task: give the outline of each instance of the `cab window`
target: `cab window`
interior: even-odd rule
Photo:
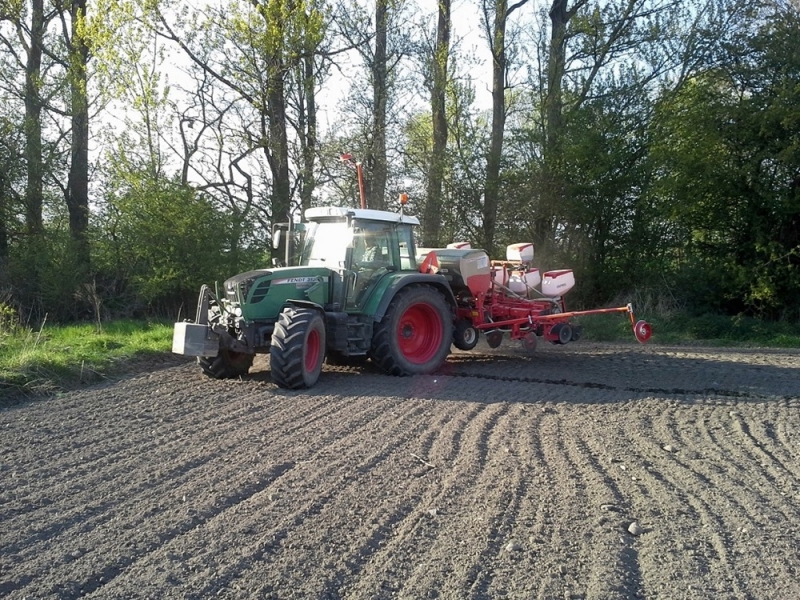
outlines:
[[[416,270],[417,266],[415,256],[415,250],[412,225],[398,225],[397,232],[399,244],[400,266],[401,270]]]

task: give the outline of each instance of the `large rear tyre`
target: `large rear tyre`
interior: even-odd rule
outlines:
[[[375,325],[370,353],[370,357],[378,366],[389,374],[401,376],[430,373],[440,367],[448,355],[453,338],[453,326],[452,313],[443,295],[430,286],[411,286],[400,291],[391,302],[382,320]]]
[[[270,364],[272,380],[281,388],[296,389],[311,387],[316,383],[320,375],[325,353],[326,337],[323,317],[318,310],[288,307],[281,313],[273,331],[270,352]]]
[[[234,378],[247,374],[253,363],[254,355],[240,352],[236,352],[222,347],[216,357],[198,357],[197,361],[203,372],[210,377],[218,379]]]

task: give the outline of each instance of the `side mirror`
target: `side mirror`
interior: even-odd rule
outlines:
[[[281,235],[281,229],[279,229],[275,228],[274,230],[273,228],[272,241],[272,245],[273,249],[278,249],[280,245]]]

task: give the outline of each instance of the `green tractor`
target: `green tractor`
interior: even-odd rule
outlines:
[[[246,374],[258,353],[269,353],[272,379],[281,387],[293,389],[313,386],[317,382],[324,360],[334,364],[355,364],[368,358],[392,376],[431,373],[446,360],[453,338],[456,300],[445,276],[419,272],[413,233],[419,222],[415,217],[379,210],[326,207],[306,210],[305,222],[276,230],[274,237],[286,246],[287,266],[249,271],[225,280],[222,290],[201,289],[195,321],[174,324],[173,352],[195,357],[203,372],[214,378],[231,378]]]

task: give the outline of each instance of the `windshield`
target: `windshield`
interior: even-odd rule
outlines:
[[[329,222],[313,222],[308,224],[305,244],[300,262],[300,266],[322,266],[334,269],[338,268],[346,261],[346,252],[352,241],[352,231],[346,221],[333,221]]]

